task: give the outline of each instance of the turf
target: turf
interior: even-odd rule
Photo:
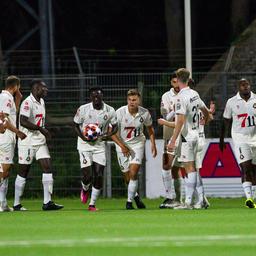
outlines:
[[[41,200],[24,200],[23,204],[30,211],[5,213],[0,214],[1,231],[0,248],[0,255],[42,255],[46,256],[57,255],[174,255],[252,255],[256,245],[256,210],[243,207],[244,199],[210,199],[211,206],[208,210],[177,211],[166,209],[158,209],[161,200],[145,200],[148,209],[130,211],[124,210],[125,199],[99,200],[97,206],[101,209],[97,212],[88,212],[78,199],[58,199],[58,203],[65,204],[64,210],[53,212],[41,212]]]

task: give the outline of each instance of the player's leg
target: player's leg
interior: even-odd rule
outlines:
[[[162,176],[163,184],[165,189],[166,195],[166,197],[162,204],[160,204],[159,208],[164,209],[162,208],[167,208],[167,206],[171,204],[174,201],[172,193],[172,172],[171,170],[172,166],[172,162],[174,158],[174,155],[164,152],[162,158]]]
[[[253,201],[252,187],[253,177],[254,167],[252,164],[252,157],[253,159],[251,147],[247,144],[241,144],[239,145],[235,145],[235,151],[239,164],[241,168],[241,173],[242,187],[243,187],[246,198],[246,200],[245,205],[249,208],[255,208],[255,205]]]
[[[49,151],[47,145],[40,145],[42,146],[38,146],[38,148],[36,152],[36,160],[38,160],[40,164],[42,171],[42,180],[44,195],[44,197],[42,209],[45,210],[58,210],[63,208],[63,205],[60,205],[53,202],[51,196],[53,192],[53,170],[50,156]]]
[[[193,209],[192,204],[193,195],[195,191],[196,187],[197,178],[197,174],[195,166],[196,153],[197,147],[197,141],[192,141],[190,142],[182,142],[181,151],[181,160],[184,165],[185,171],[186,169],[185,188],[185,202],[184,207],[176,207],[173,209]]]
[[[172,168],[172,176],[174,184],[174,188],[176,196],[175,198],[175,202],[181,203],[182,201],[182,179],[180,173],[180,167],[176,159],[175,162]]]
[[[13,209],[8,206],[7,200],[6,198],[8,190],[8,183],[10,171],[12,164],[13,164],[14,150],[15,145],[13,144],[3,144],[5,145],[1,145],[0,152],[0,158],[1,170],[2,172],[0,173],[1,177],[0,190],[0,211],[12,211]]]
[[[91,187],[92,181],[92,156],[91,152],[83,151],[79,151],[80,164],[81,170],[81,186],[82,184],[80,195],[81,202],[85,204],[87,203],[89,196],[89,192]]]
[[[140,167],[140,165],[136,163],[130,163],[129,169],[130,181],[129,179],[128,190],[128,195],[126,205],[126,209],[130,210],[134,208],[132,204],[132,202],[134,198],[138,188],[138,174]]]
[[[93,162],[92,167],[93,179],[92,186],[91,197],[88,209],[90,211],[95,211],[97,210],[96,206],[96,202],[100,194],[101,190],[103,186],[103,174],[106,163],[105,148],[100,148],[96,149],[95,149],[92,154],[92,160]]]
[[[35,152],[32,147],[23,146],[19,146],[18,149],[18,156],[19,168],[18,173],[16,177],[15,183],[15,187],[14,204],[13,209],[16,211],[23,211],[27,209],[23,207],[21,203],[21,197],[23,194],[26,182],[27,177],[35,154]]]
[[[95,211],[97,210],[96,206],[96,202],[100,194],[101,190],[103,186],[103,174],[105,166],[105,165],[100,164],[95,162],[93,162],[92,168],[93,172],[93,176],[92,187],[91,196],[88,210],[91,211]]]

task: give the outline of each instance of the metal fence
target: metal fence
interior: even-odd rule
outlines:
[[[142,102],[143,106],[149,109],[152,115],[157,138],[161,138],[162,134],[162,129],[158,127],[156,121],[160,114],[159,110],[161,95],[170,89],[169,73],[115,73],[111,74],[96,74],[73,77],[45,77],[44,79],[49,87],[49,92],[46,102],[47,116],[50,118],[48,124],[54,138],[49,143],[49,147],[56,172],[55,179],[55,193],[60,196],[77,195],[80,188],[80,166],[78,154],[76,148],[76,137],[72,125],[72,119],[77,109],[80,105],[88,102],[88,88],[94,85],[102,87],[104,91],[104,101],[115,108],[119,107],[126,104],[126,93],[129,88],[138,88],[142,94]],[[236,80],[242,77],[248,77],[254,85],[256,78],[256,73],[217,73],[213,74],[205,73],[196,73],[192,75],[198,84],[200,90],[200,83],[204,82],[204,88],[207,88],[203,97],[207,104],[211,98],[215,98],[217,105],[217,112],[214,120],[206,130],[206,137],[218,137],[219,129],[219,123],[224,105],[220,102],[225,102],[226,98],[234,95]],[[105,175],[104,196],[124,196],[126,189],[121,176],[113,147],[108,147],[108,159],[112,159],[111,163],[111,167],[106,173],[111,172],[112,177]],[[42,193],[41,176],[41,171],[35,162],[31,169],[25,194],[27,196],[37,196]],[[25,98],[29,93],[29,82],[33,77],[22,77],[22,91]],[[15,165],[10,181],[10,195],[13,191],[15,174],[18,167]],[[144,190],[144,179],[142,174],[140,181],[142,194]],[[210,74],[212,76],[211,82],[207,83]],[[158,167],[160,172],[161,166]]]

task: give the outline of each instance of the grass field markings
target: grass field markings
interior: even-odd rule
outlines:
[[[162,236],[130,237],[91,238],[81,239],[70,239],[48,240],[13,240],[0,241],[0,247],[10,247],[14,246],[19,247],[47,246],[52,247],[58,247],[89,246],[112,247],[116,246],[129,247],[137,247],[146,246],[150,247],[167,246],[174,246],[178,247],[185,246],[211,246],[215,244],[218,245],[232,245],[236,246],[245,245],[252,245],[256,246],[255,241],[256,235],[248,235],[213,235],[191,236]]]

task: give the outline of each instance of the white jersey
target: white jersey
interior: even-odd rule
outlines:
[[[128,107],[127,105],[120,108],[116,111],[117,115],[118,127],[118,131],[120,136],[123,141],[129,145],[133,145],[142,143],[143,144],[144,144],[146,139],[144,133],[143,134],[144,126],[151,126],[152,124],[152,119],[150,114],[148,110],[140,106],[138,108],[138,113],[134,116],[129,112]]]
[[[231,133],[234,143],[246,143],[255,145],[256,141],[256,128],[255,124],[256,120],[256,95],[251,92],[250,98],[246,101],[242,99],[239,93],[238,93],[227,101],[223,116],[224,118],[228,119],[232,119],[232,128]]]
[[[186,116],[185,118],[185,122],[182,128],[181,132],[181,136],[187,141],[191,141],[198,140],[199,136],[199,109],[205,107],[205,105],[201,99],[198,93],[189,87],[188,87],[181,89],[176,99],[176,114],[182,114]]]
[[[177,95],[172,87],[170,90],[162,95],[161,102],[161,106],[160,108],[161,114],[163,117],[165,119],[169,121],[174,121],[175,113],[175,99],[177,96]],[[172,134],[174,129],[166,126],[163,126],[163,139],[168,140],[169,140]]]
[[[4,112],[3,113],[8,115],[8,118],[11,124],[15,127],[16,127],[16,123],[17,113],[16,107],[13,96],[9,91],[3,90],[1,94],[0,95],[0,112]],[[16,141],[16,134],[13,132],[7,129],[6,129],[5,133],[1,134],[0,135],[0,144],[13,143],[17,142]]]
[[[28,121],[38,126],[39,127],[44,127],[45,125],[45,119],[46,115],[45,106],[44,100],[41,98],[39,103],[31,93],[22,103],[20,109],[20,115],[18,116],[24,115],[22,116],[28,117]],[[29,145],[33,146],[42,145],[46,143],[46,139],[44,135],[38,130],[30,130],[26,128],[19,123],[20,127],[20,130],[28,136],[23,140],[19,139],[18,141],[18,145]]]
[[[93,108],[93,104],[92,103],[88,103],[79,107],[76,114],[74,118],[74,123],[79,124],[82,134],[85,128],[88,124],[96,124],[100,128],[102,133],[108,132],[107,131],[110,125],[113,125],[117,123],[116,114],[114,108],[104,103],[103,102],[103,107],[101,110],[97,110]],[[77,145],[77,149],[80,150],[85,150],[89,148],[91,148],[92,144],[82,140],[79,136],[78,138]],[[103,146],[106,144],[100,139],[97,140],[97,141],[93,143],[93,146]]]

